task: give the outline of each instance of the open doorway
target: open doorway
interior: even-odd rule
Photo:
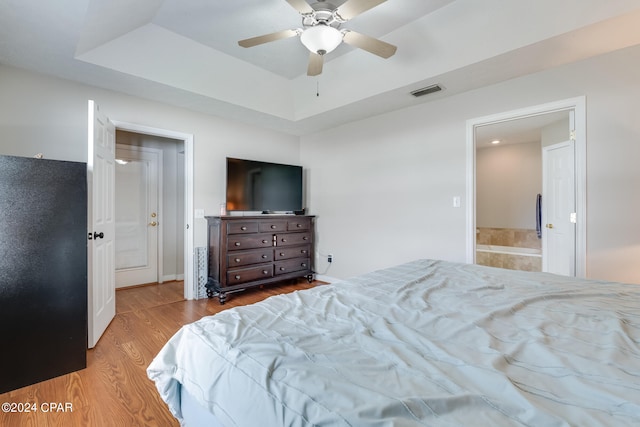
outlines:
[[[126,131],[116,129],[115,200],[116,237],[115,246],[116,287],[120,288],[152,283],[159,283],[184,279],[184,198],[185,174],[184,141],[175,139]]]
[[[557,102],[470,120],[467,125],[467,263],[486,263],[489,257],[497,258],[512,257],[505,264],[496,266],[517,269],[550,271],[549,264],[545,262],[545,247],[549,252],[547,256],[553,253],[545,243],[545,238],[550,234],[543,217],[540,224],[535,224],[538,215],[536,209],[539,200],[536,194],[542,194],[551,169],[543,165],[543,148],[551,147],[557,142],[568,140],[573,147],[571,193],[574,198],[572,217],[567,212],[562,221],[570,222],[574,231],[569,249],[571,253],[566,262],[569,266],[562,274],[585,276],[586,251],[585,244],[586,227],[585,166],[586,137],[584,97]],[[553,196],[542,208],[542,214],[555,203]],[[522,247],[515,256],[510,249],[512,245]],[[501,147],[501,158],[492,155],[497,152],[497,147]],[[523,158],[528,161],[515,168],[513,163],[524,162]],[[537,227],[542,227],[540,242]],[[494,140],[501,140],[501,144],[490,144]],[[523,264],[525,268],[517,268],[518,261]],[[493,243],[491,233],[497,233]],[[539,251],[539,259],[535,260],[535,253]],[[512,175],[505,175],[510,168]],[[512,144],[503,144],[511,139]],[[483,250],[478,252],[478,243]]]
[[[184,298],[194,299],[193,234],[191,219],[193,215],[193,136],[188,134],[122,122],[115,121],[117,143],[133,152],[160,152],[161,171],[158,185],[159,201],[156,210],[148,209],[144,212],[144,227],[157,232],[157,283],[176,280],[184,280]],[[139,223],[143,224],[142,215]],[[116,207],[118,202],[116,195]]]
[[[544,261],[548,253],[545,242],[548,234],[541,221],[548,216],[542,210],[552,206],[555,202],[544,189],[544,172],[543,149],[569,140],[571,128],[570,111],[564,110],[480,126],[476,128],[475,142],[476,150],[476,264],[526,271],[550,271]],[[573,250],[573,236],[571,244]]]

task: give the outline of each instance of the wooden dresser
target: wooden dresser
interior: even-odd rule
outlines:
[[[313,216],[273,215],[260,216],[216,216],[206,217],[208,224],[208,238],[209,252],[207,293],[210,298],[217,292],[220,303],[224,304],[228,293],[242,290],[252,287],[305,276],[310,283],[313,279],[313,236]]]

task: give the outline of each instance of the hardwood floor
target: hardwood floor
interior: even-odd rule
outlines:
[[[183,325],[232,307],[254,303],[272,295],[313,287],[305,281],[271,286],[230,295],[225,305],[221,306],[217,299],[189,301],[183,299],[183,282],[174,282],[116,291],[116,316],[95,348],[87,351],[87,369],[62,376],[0,395],[0,404],[8,403],[19,409],[30,412],[14,413],[5,411],[5,405],[0,413],[0,426],[6,427],[103,426],[179,426],[159,397],[154,384],[146,377],[146,368],[167,340]]]

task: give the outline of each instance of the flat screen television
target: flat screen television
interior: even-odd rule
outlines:
[[[227,158],[226,203],[227,212],[242,211],[258,211],[264,213],[286,213],[303,210],[303,199],[302,189],[303,185],[303,170],[301,166],[281,164],[233,158]]]

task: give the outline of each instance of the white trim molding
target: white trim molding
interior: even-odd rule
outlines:
[[[193,283],[195,279],[194,270],[194,213],[193,202],[194,180],[194,135],[190,134],[120,121],[112,120],[117,129],[132,132],[180,140],[184,141],[185,155],[185,222],[184,226],[185,232],[184,254],[185,258],[184,263],[184,297],[189,300],[195,299]]]
[[[476,128],[488,125],[550,113],[562,111],[573,111],[575,120],[573,124],[574,129],[576,153],[576,208],[577,212],[576,233],[576,262],[575,271],[577,277],[587,277],[586,254],[586,145],[587,141],[586,128],[586,97],[582,96],[549,103],[467,120],[466,127],[466,169],[467,173],[466,188],[466,262],[475,263],[476,229],[476,151],[475,140]]]

